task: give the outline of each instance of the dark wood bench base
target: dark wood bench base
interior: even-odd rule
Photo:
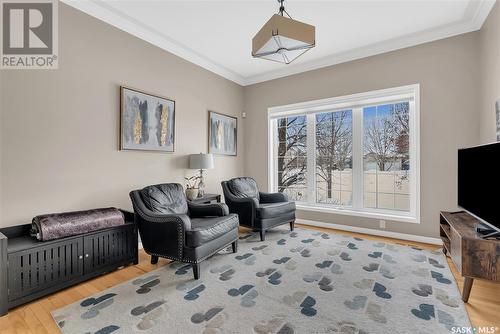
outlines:
[[[42,242],[37,240],[29,235],[31,224],[28,224],[0,229],[0,316],[7,314],[8,310],[17,306],[58,291],[69,286],[77,284],[102,274],[110,272],[124,266],[132,264],[138,264],[138,237],[136,224],[132,213],[123,211],[125,216],[126,224],[85,234],[59,239]]]

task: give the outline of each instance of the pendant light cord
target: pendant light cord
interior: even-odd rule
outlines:
[[[278,0],[279,4],[280,2],[280,7],[278,13],[279,15],[284,16],[285,13],[291,20],[292,18],[287,11],[286,12],[283,2],[284,4],[284,0]]]

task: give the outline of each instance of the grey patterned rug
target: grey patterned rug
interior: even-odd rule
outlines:
[[[431,251],[302,229],[291,232],[284,229],[277,229],[267,233],[265,242],[261,242],[257,233],[240,236],[238,254],[223,252],[203,262],[200,281],[193,280],[191,266],[178,263],[174,263],[55,311],[51,314],[63,333],[128,333],[132,332],[163,333],[358,333],[450,333],[453,326],[471,326],[454,280],[443,254],[439,251]]]

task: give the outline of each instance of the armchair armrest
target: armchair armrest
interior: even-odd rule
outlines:
[[[251,208],[254,210],[258,207],[259,203],[257,199],[256,198],[248,197],[237,197],[231,194],[225,194],[225,198],[227,203],[230,203],[234,205],[242,206]]]
[[[232,194],[228,187],[226,182],[221,182],[225,199],[225,201],[229,208],[229,212],[238,214],[240,224],[248,227],[252,227],[254,223],[255,213],[256,209],[259,204],[257,198],[247,197],[237,197]]]
[[[288,197],[286,194],[278,192],[279,193],[271,193],[259,192],[260,200],[261,203],[273,203],[284,202],[288,202]]]
[[[228,203],[231,213],[235,213],[238,214],[240,225],[251,227],[254,225],[254,221],[256,212],[256,208],[257,208],[259,204],[256,198],[240,198],[234,197],[231,199],[226,198],[226,203]]]
[[[203,204],[197,204],[188,202],[189,213],[191,217],[210,217],[210,216],[214,217],[227,216],[229,213],[229,209],[227,205],[223,203]]]
[[[163,214],[155,213],[145,206],[138,191],[132,191],[130,195],[134,209],[135,221],[138,227],[141,238],[145,251],[149,254],[166,257],[177,260],[182,260],[185,243],[185,236],[186,230],[191,230],[191,221],[187,214]]]

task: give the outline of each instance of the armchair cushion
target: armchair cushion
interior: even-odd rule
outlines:
[[[276,203],[261,203],[256,209],[256,217],[262,219],[278,217],[294,211],[296,210],[295,202],[278,202]]]
[[[186,231],[186,246],[191,247],[197,247],[210,241],[220,237],[226,234],[234,229],[238,229],[238,216],[235,214],[229,214],[229,215],[220,217],[200,218],[191,218],[191,228]]]
[[[142,199],[148,209],[155,213],[166,214],[188,214],[188,207],[183,188],[180,184],[159,184],[146,187],[140,191]]]
[[[197,204],[188,202],[189,214],[191,218],[202,217],[215,217],[226,216],[230,213],[227,205],[223,203],[203,204]]]
[[[238,198],[242,198],[246,197],[259,199],[259,192],[258,187],[256,182],[253,178],[247,177],[237,177],[239,178],[234,178],[228,181],[228,186],[231,192],[234,196]]]

